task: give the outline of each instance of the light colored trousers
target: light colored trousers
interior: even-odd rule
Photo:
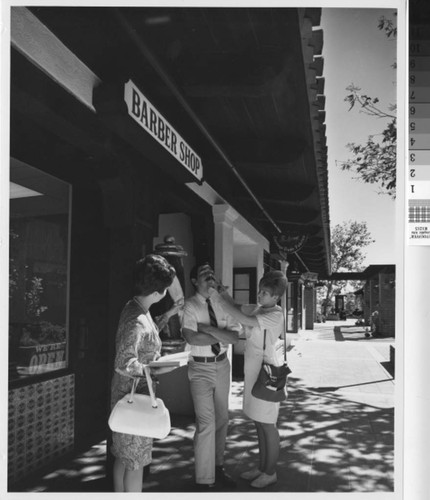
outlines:
[[[215,482],[215,465],[223,465],[225,444],[228,425],[228,400],[230,384],[230,361],[226,358],[219,362],[205,363],[190,361],[188,367],[188,374],[196,418],[196,431],[194,437],[195,471],[196,484],[211,484]]]

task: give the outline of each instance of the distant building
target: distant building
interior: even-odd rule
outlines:
[[[349,280],[364,281],[363,288],[355,292],[356,308],[363,311],[363,318],[366,324],[373,327],[380,335],[395,336],[395,300],[396,286],[395,265],[371,265],[361,272],[345,272],[333,273],[329,278],[333,280]],[[336,306],[338,311],[344,309],[344,296],[336,296]]]
[[[395,294],[396,288],[395,265],[371,265],[365,271],[367,277],[366,282],[363,288],[363,304],[364,316],[370,325],[374,323],[375,333],[388,336],[395,336]]]

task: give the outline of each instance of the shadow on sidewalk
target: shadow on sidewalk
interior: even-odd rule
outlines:
[[[320,393],[335,392],[342,389],[355,387],[366,386],[392,381],[392,377],[387,379],[377,380],[368,382],[364,382],[339,386],[335,386],[313,387],[308,387],[307,390],[314,392]]]
[[[280,437],[281,449],[278,465],[278,482],[263,491],[268,492],[364,492],[393,491],[393,451],[394,409],[374,406],[349,400],[345,395],[330,393],[327,388],[305,388],[299,379],[289,378],[289,399],[281,405],[278,426]],[[157,492],[174,492],[193,491],[193,477],[194,473],[192,439],[194,430],[192,424],[185,433],[174,434],[171,440],[157,442],[154,452],[154,462],[148,482],[144,486],[144,491]],[[230,422],[226,452],[225,469],[238,481],[236,492],[256,491],[249,483],[240,479],[240,474],[258,462],[257,438],[254,424],[244,416],[241,409],[230,410]],[[243,385],[236,381],[232,387],[234,395],[240,395]],[[313,389],[327,389],[323,393]]]
[[[384,407],[374,386],[382,382],[391,383],[388,379],[334,386],[304,385],[304,380],[292,374],[288,378],[289,399],[281,404],[278,425],[280,437],[280,456],[278,462],[278,482],[266,488],[265,492],[392,492],[394,488],[394,408],[391,404],[389,393]],[[166,439],[154,441],[153,460],[150,473],[143,483],[143,492],[192,492],[194,485],[194,453],[193,448],[194,422],[192,417],[172,415],[172,431]],[[106,440],[85,452],[53,466],[51,470],[19,485],[14,491],[35,492],[103,492],[109,491],[105,475],[106,457]],[[245,417],[241,409],[243,381],[233,380],[231,398],[230,423],[225,458],[225,469],[238,483],[236,492],[255,491],[248,482],[239,479],[241,473],[257,463],[258,459],[257,437],[253,422]],[[330,360],[317,369],[334,369]],[[316,366],[310,357],[303,369]],[[359,391],[347,389],[362,386]]]

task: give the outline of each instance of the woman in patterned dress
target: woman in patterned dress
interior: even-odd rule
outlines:
[[[133,377],[137,376],[141,377],[136,389],[136,393],[149,393],[143,369],[144,365],[159,357],[161,349],[161,342],[157,327],[153,321],[149,310],[150,306],[164,297],[175,276],[175,269],[162,256],[151,254],[140,260],[136,263],[135,274],[135,281],[136,295],[125,306],[121,314],[116,336],[116,352],[111,390],[111,409],[125,395],[131,391]],[[143,468],[151,462],[152,454],[152,438],[113,432],[111,453],[116,457],[113,468],[114,492],[142,492]],[[152,368],[151,372],[157,376],[172,370],[172,368]]]

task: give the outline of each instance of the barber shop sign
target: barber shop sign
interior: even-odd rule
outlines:
[[[146,98],[130,79],[124,86],[124,99],[126,103],[129,115],[148,133],[155,139],[173,156],[201,182],[203,173],[202,161],[195,152],[184,140],[180,135]]]

